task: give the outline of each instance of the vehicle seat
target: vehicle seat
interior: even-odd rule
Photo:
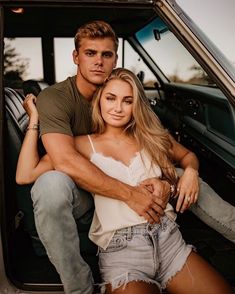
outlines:
[[[18,157],[21,148],[28,122],[28,116],[22,105],[24,98],[20,93],[10,88],[5,88],[6,127],[6,195],[7,193],[6,204],[9,203],[6,209],[9,212],[9,218],[12,218],[16,229],[22,219],[24,230],[33,238],[37,238],[37,234],[35,226],[32,203],[30,195],[31,185],[17,185],[15,181],[15,176]],[[33,240],[33,247],[35,244],[37,248],[36,250],[39,255],[45,254],[43,246],[41,252],[38,251],[38,241]],[[14,216],[10,215],[14,213]]]
[[[49,86],[47,83],[39,81],[34,80],[30,79],[32,80],[27,80],[23,82],[22,86],[23,90],[25,96],[30,93],[34,94],[36,96],[44,89]]]
[[[10,88],[5,87],[5,92],[6,123],[6,206],[6,210],[8,213],[8,222],[14,223],[18,216],[22,216],[24,230],[30,235],[35,253],[40,256],[46,255],[45,250],[40,240],[39,240],[35,225],[32,202],[30,192],[32,185],[17,185],[15,181],[15,175],[18,158],[28,123],[28,116],[22,105],[24,98],[20,93]],[[78,232],[80,236],[81,250],[85,255],[96,255],[97,247],[88,239],[88,232],[91,221],[89,218],[86,222],[78,221],[78,225],[79,229]]]

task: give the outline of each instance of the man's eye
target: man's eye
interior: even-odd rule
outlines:
[[[104,54],[103,52],[103,57],[107,58],[111,58],[113,55],[113,53],[111,52],[105,52]]]
[[[90,51],[87,51],[85,54],[90,57],[90,56],[94,56],[95,53]]]

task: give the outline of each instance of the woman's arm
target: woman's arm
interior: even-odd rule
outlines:
[[[29,116],[29,124],[27,130],[18,159],[16,174],[16,182],[21,185],[28,184],[33,182],[43,173],[49,170],[53,169],[50,159],[48,155],[46,155],[40,160],[37,148],[38,136],[39,129],[38,126],[38,113],[35,105],[36,97],[30,93],[26,97],[23,103],[23,107],[24,107]]]
[[[199,164],[198,160],[195,154],[176,141],[173,137],[171,137],[172,145],[172,154],[173,160],[177,162],[184,170],[183,174],[180,177],[177,185],[178,199],[176,207],[176,211],[184,212],[191,204],[196,202],[198,197],[199,189],[199,178],[198,174]]]

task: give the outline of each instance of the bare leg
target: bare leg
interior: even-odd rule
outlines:
[[[192,252],[189,256],[182,270],[169,282],[167,286],[167,290],[169,294],[189,294],[187,293],[194,294],[230,294],[234,293],[231,288],[219,273],[214,270],[207,262],[198,255],[196,253]]]
[[[157,286],[153,284],[140,281],[132,281],[127,284],[124,290],[121,287],[113,291],[111,290],[111,286],[110,284],[108,285],[106,290],[106,294],[160,294],[160,292]]]

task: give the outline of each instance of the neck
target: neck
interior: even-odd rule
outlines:
[[[97,90],[98,86],[94,84],[93,84],[88,81],[84,79],[83,78],[79,72],[78,71],[76,78],[76,85],[79,91],[86,100],[91,101],[96,90]]]
[[[124,130],[124,128],[115,128],[108,126],[105,131],[101,136],[104,137],[102,138],[109,142],[109,147],[110,145],[110,143],[113,147],[117,147],[118,146],[124,148],[125,151],[125,148],[130,148],[128,147],[132,146],[132,148],[138,147],[138,144],[136,144],[136,141],[134,137],[130,135],[127,134]]]
[[[116,138],[127,137],[127,135],[124,131],[124,128],[115,128],[110,126],[106,126],[105,132],[103,134],[110,137],[111,138]]]

